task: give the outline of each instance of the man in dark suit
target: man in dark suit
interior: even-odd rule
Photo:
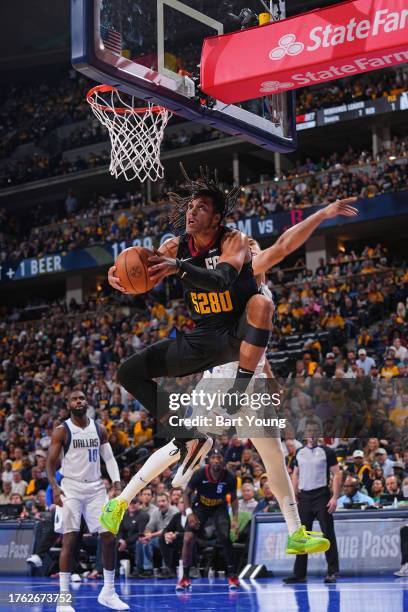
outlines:
[[[183,546],[184,531],[187,519],[185,512],[185,507],[184,500],[180,499],[177,505],[179,512],[172,517],[168,525],[163,531],[159,539],[159,546],[165,566],[160,573],[159,578],[168,578],[176,576],[176,570]]]

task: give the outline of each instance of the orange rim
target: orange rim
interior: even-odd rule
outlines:
[[[168,110],[161,106],[144,107],[134,108],[117,107],[113,108],[105,105],[99,104],[93,99],[94,93],[104,93],[111,92],[113,93],[118,92],[118,89],[112,86],[106,85],[99,85],[90,89],[87,93],[86,99],[88,103],[99,110],[104,111],[115,113],[124,114],[142,114],[149,111],[155,113],[159,113]]]

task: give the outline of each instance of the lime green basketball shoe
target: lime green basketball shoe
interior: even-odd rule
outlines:
[[[118,533],[121,522],[126,511],[128,507],[128,503],[124,500],[119,498],[113,498],[106,503],[103,507],[101,516],[100,516],[99,520],[103,527],[115,535]]]
[[[330,543],[328,539],[324,538],[322,533],[318,532],[306,531],[305,526],[302,525],[299,529],[292,534],[288,536],[286,551],[287,554],[294,554],[298,555],[303,554],[309,554],[322,552],[326,552],[330,547]]]

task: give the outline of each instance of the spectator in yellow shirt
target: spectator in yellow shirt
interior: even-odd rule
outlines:
[[[367,348],[369,347],[372,341],[372,339],[367,329],[363,328],[361,331],[361,333],[358,337],[357,341],[357,345],[358,347]]]
[[[329,314],[324,317],[321,323],[325,329],[339,328],[344,328],[345,322],[342,316],[338,314],[336,310],[332,309]]]
[[[303,355],[303,362],[304,366],[307,376],[313,376],[314,373],[317,367],[317,362],[313,361],[312,362],[312,357],[310,353],[306,351]]]
[[[153,443],[153,429],[149,426],[148,421],[148,415],[144,410],[140,410],[140,419],[136,423],[133,431],[134,441],[134,445],[137,446],[142,445],[147,446],[151,446]]]
[[[384,365],[381,370],[380,374],[381,378],[390,379],[396,376],[398,376],[399,372],[398,368],[394,363],[392,358],[386,358]]]
[[[23,452],[21,448],[15,448],[14,453],[14,459],[12,463],[12,471],[19,471],[23,469]]]

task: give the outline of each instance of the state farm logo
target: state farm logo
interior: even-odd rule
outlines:
[[[279,92],[279,90],[288,88],[293,87],[294,83],[292,82],[284,82],[282,83],[278,81],[265,81],[261,83],[260,93],[275,93]]]
[[[295,56],[302,52],[304,48],[304,44],[300,42],[296,41],[296,36],[293,34],[287,34],[280,38],[278,46],[273,49],[269,54],[269,58],[272,60],[278,60],[282,59],[286,55]]]

